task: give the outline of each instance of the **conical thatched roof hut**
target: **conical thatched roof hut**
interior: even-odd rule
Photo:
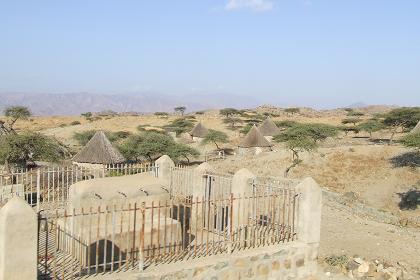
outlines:
[[[276,125],[271,119],[270,117],[267,117],[265,121],[258,127],[259,130],[263,136],[274,136],[280,133],[280,130]]]
[[[267,147],[271,147],[272,145],[261,133],[258,128],[254,125],[244,138],[240,143],[238,146],[241,148],[247,148],[262,147],[260,148]]]
[[[420,121],[419,121],[416,126],[412,129],[410,133],[420,133]]]
[[[201,124],[201,122],[200,122],[198,123],[197,123],[190,133],[192,137],[203,138],[208,134],[208,129]]]
[[[86,145],[79,153],[74,156],[73,161],[78,163],[101,164],[115,164],[122,163],[126,161],[122,154],[118,150],[113,147],[111,143],[108,139],[103,131],[99,131],[95,133],[95,134]]]

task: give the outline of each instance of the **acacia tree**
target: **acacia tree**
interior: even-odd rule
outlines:
[[[242,122],[243,121],[239,118],[233,117],[228,117],[224,119],[223,118],[223,122],[230,125],[232,129],[235,128],[235,125]]]
[[[56,141],[52,138],[46,136],[39,133],[25,132],[21,134],[10,134],[0,137],[0,162],[6,165],[13,163],[22,166],[26,166],[28,162],[33,162],[39,160],[50,161],[55,162],[63,158],[65,154],[64,148]]]
[[[185,116],[184,118],[180,118],[176,119],[170,123],[164,126],[170,130],[175,132],[177,136],[183,133],[190,131],[194,126],[194,124],[195,120],[191,119],[187,119]]]
[[[129,136],[119,147],[119,149],[126,158],[133,161],[140,161],[146,157],[151,162],[163,155],[166,154],[175,160],[182,158],[186,158],[189,163],[191,157],[197,156],[200,152],[189,146],[175,142],[172,137],[165,134],[154,132],[143,132],[143,133]]]
[[[8,117],[8,124],[7,122],[8,127],[5,129],[11,132],[15,132],[14,128],[14,124],[20,119],[23,120],[27,120],[31,115],[31,113],[27,107],[21,106],[10,106],[12,107],[7,107],[4,111],[5,116]]]
[[[318,143],[324,140],[329,137],[335,136],[337,133],[337,128],[328,125],[322,124],[298,124],[289,128],[285,131],[278,135],[274,136],[273,140],[276,142],[284,142],[287,148],[292,151],[292,164],[286,168],[284,175],[286,178],[291,169],[295,167],[302,162],[299,154],[304,151],[310,152],[314,150],[318,147]]]
[[[391,144],[395,135],[400,127],[403,131],[414,127],[420,119],[420,107],[405,107],[401,108],[397,108],[383,115],[383,122],[386,126],[390,128],[392,132],[389,142]]]
[[[186,110],[186,107],[184,106],[179,106],[174,108],[175,113],[181,114],[181,116],[183,116]]]
[[[226,109],[221,109],[219,112],[220,114],[226,116],[224,117],[228,118],[232,116],[240,113],[241,112],[236,109],[232,108],[224,108]]]
[[[200,143],[205,144],[212,143],[216,146],[217,150],[221,150],[220,149],[219,145],[223,143],[227,143],[229,139],[226,133],[219,131],[210,129],[207,134]]]
[[[371,139],[372,137],[372,133],[375,132],[379,131],[385,128],[385,125],[377,119],[371,119],[358,125],[357,127],[359,130],[368,132],[370,136]]]

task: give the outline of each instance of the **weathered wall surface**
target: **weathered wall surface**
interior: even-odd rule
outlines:
[[[155,269],[150,267],[147,273],[140,273],[132,279],[144,280],[161,279],[169,280],[188,279],[208,279],[215,280],[224,279],[228,280],[241,279],[308,279],[316,273],[318,248],[309,246],[300,242],[292,242],[292,243],[253,249],[236,253],[229,255],[223,255],[212,257],[208,257],[204,259],[167,265],[160,265]]]

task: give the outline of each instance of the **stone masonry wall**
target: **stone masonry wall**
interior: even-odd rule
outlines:
[[[164,265],[160,265],[155,268],[150,268],[146,270],[148,272],[139,273],[135,279],[143,280],[162,279],[168,280],[189,279],[232,280],[237,279],[308,279],[316,273],[318,249],[299,242],[292,242],[273,246],[253,249],[234,253],[230,255],[222,255],[200,259],[192,261]]]

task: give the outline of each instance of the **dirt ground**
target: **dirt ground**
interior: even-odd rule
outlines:
[[[369,139],[368,135],[340,135],[339,139],[328,140],[314,153],[301,153],[303,162],[289,173],[289,178],[313,177],[323,189],[331,191],[335,193],[349,195],[362,204],[397,218],[401,225],[393,225],[378,219],[356,215],[351,208],[343,208],[341,203],[331,200],[324,203],[322,224],[321,257],[336,254],[356,255],[371,259],[383,259],[392,263],[404,262],[414,270],[420,266],[420,208],[409,210],[403,208],[402,199],[405,193],[416,188],[420,190],[420,172],[418,155],[413,155],[412,151],[397,144],[390,145],[380,140],[389,138],[389,132],[374,133],[374,139]],[[90,122],[80,117],[33,117],[31,121],[18,122],[18,128],[35,130],[55,137],[64,143],[77,149],[77,144],[72,138],[75,132],[96,129],[136,132],[138,124],[156,127],[162,126],[177,117],[162,118],[154,116],[118,116]],[[211,162],[219,171],[233,173],[239,169],[245,167],[255,174],[283,177],[285,169],[290,165],[292,154],[280,144],[276,144],[271,152],[265,152],[257,156],[229,156],[224,160]],[[224,124],[217,112],[210,112],[203,115],[196,115],[197,120],[202,122],[207,128],[221,130],[228,134],[231,142],[225,146],[235,148],[241,137],[238,129],[232,130]],[[338,114],[319,114],[277,117],[273,120],[293,120],[301,122],[318,122],[338,125],[345,116],[342,112]],[[194,144],[200,150],[213,149]],[[408,161],[416,162],[417,167],[410,167]],[[74,121],[80,121],[80,125],[69,125]]]

